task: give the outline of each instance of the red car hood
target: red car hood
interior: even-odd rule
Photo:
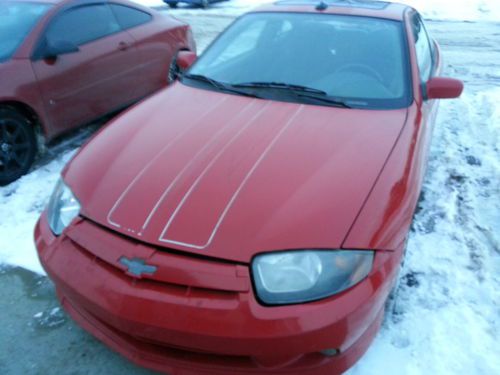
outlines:
[[[355,110],[269,101],[207,91],[176,84],[128,111],[103,130],[76,156],[65,173],[65,178],[82,204],[82,215],[113,230],[147,243],[223,259],[246,262],[259,252],[276,250],[308,248],[340,248],[398,137],[405,122],[406,110],[379,111]]]

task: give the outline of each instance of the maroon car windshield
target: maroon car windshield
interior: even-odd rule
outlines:
[[[235,22],[200,58],[189,72],[192,76],[201,75],[228,85],[248,88],[252,83],[259,88],[258,95],[262,96],[265,90],[271,88],[274,94],[278,91],[275,84],[304,87],[323,93],[325,97],[337,99],[352,107],[383,108],[400,108],[409,105],[411,96],[406,39],[402,23],[398,21],[370,17],[327,14],[293,13],[259,13],[244,16]]]
[[[51,6],[50,4],[13,1],[0,1],[0,62],[7,60],[10,58],[37,22],[47,11]]]

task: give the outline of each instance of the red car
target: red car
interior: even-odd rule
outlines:
[[[38,140],[49,141],[61,133],[112,112],[119,110],[165,86],[175,71],[174,56],[181,50],[195,51],[195,46],[189,26],[167,15],[125,0],[7,0],[0,3],[0,185],[8,184],[28,171],[37,153]]]
[[[365,351],[380,327],[386,301],[396,280],[425,171],[438,99],[459,97],[463,88],[461,81],[440,77],[442,61],[438,45],[429,37],[419,14],[408,6],[370,1],[328,2],[282,1],[242,16],[212,44],[177,83],[123,114],[87,144],[66,168],[48,206],[36,227],[35,236],[40,259],[54,283],[63,307],[80,325],[118,352],[140,365],[170,374],[315,374],[339,374],[353,365]],[[188,52],[179,54],[179,65],[186,68],[196,57]]]

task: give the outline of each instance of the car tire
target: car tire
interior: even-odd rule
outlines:
[[[16,180],[28,172],[35,159],[37,151],[37,143],[35,133],[32,125],[28,119],[17,110],[9,106],[0,106],[0,186],[4,186]]]
[[[173,82],[177,80],[181,72],[181,71],[177,63],[177,60],[178,52],[173,58],[169,66],[167,77],[167,81],[168,85],[172,84]]]
[[[167,5],[171,8],[177,8],[178,4],[178,2],[176,1],[166,1]]]

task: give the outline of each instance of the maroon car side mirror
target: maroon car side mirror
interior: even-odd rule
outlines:
[[[180,51],[177,56],[177,64],[181,71],[185,71],[186,70],[196,61],[197,57],[196,53],[191,51]]]
[[[459,80],[451,78],[439,77],[434,77],[427,82],[426,87],[427,99],[449,99],[458,98],[462,94],[464,87],[463,82]]]

